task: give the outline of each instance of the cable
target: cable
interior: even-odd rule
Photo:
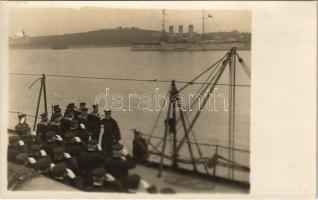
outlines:
[[[146,82],[167,83],[170,83],[171,81],[172,80],[168,80],[148,79],[139,79],[125,78],[105,77],[84,76],[65,75],[53,74],[45,74],[46,77],[61,78],[67,78],[82,79],[101,80],[106,80],[123,81],[127,81]],[[42,76],[42,74],[22,73],[9,73],[10,75],[19,76]],[[209,84],[210,83],[202,82],[197,82],[179,81],[175,81],[176,83],[189,84],[204,84],[202,85]],[[239,84],[235,86],[244,87],[250,87],[250,85],[243,84]],[[217,85],[229,86],[229,84],[226,84],[220,83]]]

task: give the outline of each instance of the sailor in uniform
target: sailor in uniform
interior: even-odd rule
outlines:
[[[105,162],[106,169],[108,173],[109,173],[122,183],[121,184],[125,187],[127,186],[127,179],[129,174],[129,170],[134,168],[136,167],[136,163],[132,157],[132,156],[128,154],[127,150],[120,144],[115,144],[113,147],[113,155],[112,159]]]
[[[56,134],[54,131],[48,131],[46,135],[46,141],[42,142],[42,149],[45,150],[48,155],[52,156],[53,154],[53,149],[57,147],[62,147],[64,148],[65,143],[61,136]]]
[[[89,114],[87,120],[88,120],[89,128],[89,129],[92,133],[92,139],[99,141],[100,131],[101,124],[100,119],[98,108],[98,106],[99,105],[96,104],[92,105],[93,111],[90,113]]]
[[[40,141],[45,141],[46,139],[46,134],[48,130],[48,123],[49,125],[47,113],[43,113],[39,116],[41,116],[41,120],[37,125],[36,132],[37,136],[42,140]]]
[[[20,113],[19,115],[18,113],[18,117],[19,121],[17,125],[15,127],[16,132],[21,136],[22,135],[29,135],[31,130],[29,125],[27,124],[26,119],[26,114],[24,114]]]
[[[59,163],[65,163],[68,168],[72,170],[75,174],[78,174],[79,169],[77,160],[76,158],[71,156],[70,154],[65,152],[63,147],[57,147],[53,149],[52,163],[56,164]]]
[[[133,158],[138,162],[146,162],[149,156],[149,153],[147,143],[145,139],[143,137],[142,139],[142,134],[138,131],[134,129],[134,133],[133,148]]]
[[[86,151],[87,147],[87,144],[84,142],[78,137],[76,137],[76,133],[74,132],[69,131],[67,132],[66,132],[64,137],[65,143],[65,152],[70,154],[72,157],[76,157],[82,153]]]
[[[61,113],[61,109],[59,105],[54,105],[53,107],[53,111],[51,117],[51,121],[50,119],[51,123],[55,118],[57,116],[61,116],[62,114]]]
[[[27,153],[27,147],[25,145],[23,140],[21,140],[19,136],[10,136],[9,139],[8,149],[7,154],[7,158],[9,162],[15,162],[16,158],[17,155],[21,153]]]
[[[59,163],[57,164],[51,163],[51,172],[50,174],[52,178],[60,182],[74,187],[78,189],[83,190],[84,188],[83,181],[81,177],[76,175],[71,169],[67,168],[67,165],[64,163]]]
[[[111,175],[105,172],[107,171],[102,167],[101,167],[94,169],[92,172],[92,180],[93,178],[92,184],[86,187],[85,189],[86,191],[95,192],[123,192],[125,191],[123,187],[119,181],[117,180]]]
[[[98,167],[104,166],[105,161],[108,159],[104,153],[98,150],[98,145],[96,140],[91,140],[88,142],[88,146],[86,151],[82,153],[77,157],[78,159],[79,168],[80,168],[83,179],[84,177],[85,185],[91,185],[93,180],[92,179],[92,170]]]
[[[64,134],[68,131],[70,130],[72,120],[73,120],[75,116],[73,112],[73,110],[67,108],[63,118],[61,120],[60,125],[62,133]]]
[[[61,124],[62,114],[60,113],[58,114],[53,114],[52,119],[53,120],[50,124],[49,122],[48,129],[50,131],[54,131],[54,132],[62,137],[63,137],[63,133],[61,128]]]
[[[39,160],[44,159],[50,161],[51,161],[51,157],[44,151],[46,150],[41,149],[41,145],[36,144],[32,144],[34,145],[31,145],[29,151],[28,156],[29,154],[28,161],[29,161],[27,167],[31,167],[33,168]]]
[[[111,156],[113,152],[113,150],[112,148],[114,144],[118,144],[121,139],[120,129],[116,120],[112,118],[111,114],[111,110],[105,110],[105,118],[101,120],[102,128],[103,133],[101,141],[102,150],[106,153]]]

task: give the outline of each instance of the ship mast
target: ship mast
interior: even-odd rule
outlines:
[[[165,33],[165,21],[166,23],[165,17],[166,13],[165,15],[165,9],[163,9],[162,12],[162,32]]]
[[[202,13],[202,19],[201,17],[202,21],[202,39],[204,39],[204,35],[205,21],[205,13],[203,8]]]

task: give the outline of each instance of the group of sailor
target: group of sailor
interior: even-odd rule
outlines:
[[[33,169],[39,173],[64,183],[85,191],[108,191],[136,193],[136,192],[143,191],[150,193],[159,193],[157,187],[148,183],[137,174],[129,174],[129,170],[136,167],[137,162],[141,162],[146,160],[148,155],[147,145],[139,132],[135,131],[135,138],[133,142],[133,156],[130,155],[121,143],[121,136],[119,126],[115,119],[112,118],[110,109],[104,111],[105,117],[101,118],[98,105],[92,105],[92,110],[89,114],[85,103],[81,103],[78,110],[73,102],[67,105],[63,115],[59,105],[53,106],[53,111],[50,121],[47,113],[41,113],[41,120],[37,125],[35,134],[34,135],[27,123],[25,114],[18,114],[19,122],[15,128],[17,135],[13,135],[9,137],[8,153],[8,161],[13,163],[20,164]],[[163,188],[160,192],[167,193],[175,193],[172,189]]]

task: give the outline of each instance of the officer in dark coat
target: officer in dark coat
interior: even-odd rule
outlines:
[[[29,135],[31,130],[29,125],[27,124],[26,119],[26,114],[24,114],[20,113],[18,116],[19,122],[15,127],[16,132],[20,135]]]
[[[46,139],[46,134],[48,130],[48,123],[49,125],[47,113],[42,113],[41,116],[41,120],[37,125],[36,132],[37,136],[42,140],[40,141],[45,141]]]
[[[65,152],[70,154],[72,157],[76,157],[87,150],[87,144],[84,142],[78,137],[76,137],[76,133],[74,132],[69,131],[67,132],[66,132],[64,137],[65,143]]]
[[[101,123],[98,109],[98,105],[97,104],[93,104],[95,105],[92,105],[93,111],[90,113],[89,114],[87,120],[88,120],[89,128],[89,129],[92,133],[92,139],[99,141],[100,131]]]
[[[9,139],[9,141],[7,153],[7,158],[9,162],[15,162],[16,158],[17,155],[21,153],[27,153],[27,149],[24,143],[19,137],[20,136],[10,136]]]
[[[123,145],[119,144],[115,144],[113,147],[113,158],[105,163],[107,172],[108,172],[118,180],[120,181],[122,185],[126,188],[127,186],[127,178],[129,174],[129,170],[132,169],[136,167],[136,163],[132,157],[128,154],[127,150],[123,148]]]
[[[106,153],[111,156],[113,152],[112,153],[113,149],[112,148],[114,144],[119,144],[117,143],[121,140],[121,136],[119,127],[116,121],[116,120],[111,117],[111,111],[109,110],[105,110],[105,117],[101,122],[103,131],[103,135],[101,141],[102,150]]]
[[[98,167],[100,167],[104,165],[105,160],[107,160],[107,159],[106,155],[102,152],[98,150],[97,141],[95,140],[90,140],[88,143],[88,147],[86,151],[82,153],[78,156],[78,161],[79,167],[81,171],[82,176],[84,179],[86,187],[87,185],[91,185],[93,180],[92,179],[92,170]]]

